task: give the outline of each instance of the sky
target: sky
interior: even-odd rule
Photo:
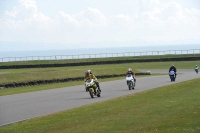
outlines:
[[[67,49],[86,48],[124,47],[165,45],[200,44],[200,0],[0,0],[0,51],[33,50]]]

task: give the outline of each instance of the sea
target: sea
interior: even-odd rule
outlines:
[[[148,46],[144,46],[124,47],[118,47],[98,48],[86,48],[67,49],[47,50],[42,50],[22,51],[0,51],[0,62],[16,61],[33,60],[45,60],[60,59],[64,59],[85,58],[95,58],[108,57],[129,56],[153,55],[174,54],[192,54],[196,53],[200,54],[200,44],[189,44],[187,45],[166,45]]]

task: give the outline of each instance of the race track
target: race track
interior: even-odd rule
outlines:
[[[155,88],[180,82],[196,78],[200,78],[200,74],[196,74],[193,70],[178,70],[177,78],[175,82],[171,82],[167,73],[168,70],[149,70],[153,73],[163,73],[166,75],[156,76],[152,76],[137,78],[136,89],[134,90],[128,90],[125,80],[120,80],[105,82],[100,83],[102,93],[100,98],[96,97],[92,99],[89,95],[89,93],[85,91],[84,85],[55,89],[27,93],[11,95],[4,96],[0,96],[0,126],[1,126],[33,118],[35,117],[42,116],[69,109],[83,105],[90,104],[92,103],[106,100],[125,95],[139,92]],[[145,72],[148,70],[140,70]]]

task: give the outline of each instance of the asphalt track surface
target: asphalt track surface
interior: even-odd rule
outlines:
[[[84,85],[62,88],[47,90],[27,93],[17,94],[4,96],[0,96],[0,126],[2,126],[29,119],[50,114],[61,111],[73,108],[80,106],[89,104],[114,98],[126,95],[143,91],[159,87],[177,83],[196,78],[200,78],[200,74],[196,74],[193,70],[178,70],[177,78],[175,82],[171,82],[167,73],[168,70],[149,70],[153,73],[163,73],[166,75],[156,76],[149,76],[145,77],[137,78],[136,88],[133,90],[128,90],[125,79],[123,80],[118,80],[100,83],[101,88],[102,92],[101,97],[96,97],[92,99],[89,94],[89,93],[85,91]],[[139,70],[145,72],[148,70]]]

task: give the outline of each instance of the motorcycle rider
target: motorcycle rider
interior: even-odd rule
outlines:
[[[169,71],[169,74],[171,81],[175,81],[174,77],[175,79],[175,74],[174,69],[171,69],[170,73]]]
[[[135,84],[136,82],[135,74],[130,67],[129,69],[128,67],[128,71],[126,73],[126,77],[128,74],[132,74]],[[127,83],[128,85],[128,80]]]
[[[85,77],[84,80],[86,83],[86,80],[90,79],[94,79],[94,81],[97,86],[99,91],[101,92],[101,91],[98,80],[97,79],[94,75],[91,70],[87,70],[85,73]],[[96,89],[94,89],[95,93],[96,95]]]
[[[196,65],[195,64],[194,70],[196,71],[198,71],[199,67]],[[199,72],[197,72],[197,73],[198,73]]]
[[[173,69],[169,72],[169,76],[175,75],[174,69]]]
[[[169,69],[169,74],[172,69],[173,69],[175,74],[175,79],[177,74],[177,72],[176,74],[177,70],[176,67],[172,64],[170,68]]]

